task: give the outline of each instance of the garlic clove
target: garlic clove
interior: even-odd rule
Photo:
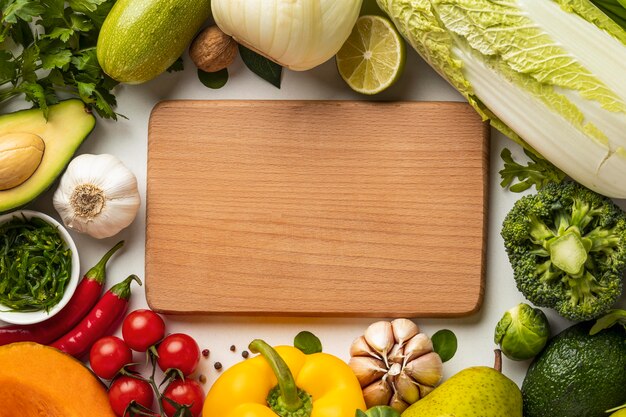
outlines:
[[[364,337],[368,345],[372,347],[374,350],[382,355],[384,360],[386,361],[387,354],[393,346],[395,341],[391,324],[390,322],[382,321],[374,323],[367,328],[364,334]]]
[[[367,408],[370,408],[379,405],[388,405],[391,399],[392,395],[392,390],[390,384],[384,379],[382,379],[369,385],[363,389],[363,395]]]
[[[393,363],[389,369],[387,373],[389,376],[393,376],[394,377],[400,374],[402,370],[401,364],[397,363]]]
[[[442,377],[443,365],[441,359],[437,353],[431,352],[417,358],[407,364],[405,370],[409,376],[410,376],[417,382],[424,385],[435,386],[441,381]]]
[[[409,404],[402,400],[398,392],[394,393],[394,394],[389,402],[389,406],[393,408],[400,413],[403,413],[409,406]]]
[[[391,322],[393,332],[396,343],[402,346],[410,339],[419,333],[419,328],[413,321],[403,318],[399,318],[401,319],[396,319]]]
[[[413,404],[420,399],[421,395],[419,387],[415,381],[408,375],[403,370],[396,378],[394,382],[395,387],[397,392],[403,401],[409,404]]]
[[[390,352],[388,354],[388,359],[390,363],[395,363],[402,364],[404,361],[404,351],[403,347],[399,344],[395,344],[392,348]]]
[[[407,343],[404,349],[405,358],[405,362],[409,362],[414,359],[433,351],[433,345],[431,339],[427,335],[423,333],[419,333],[410,339]]]
[[[434,386],[430,386],[419,384],[416,385],[418,386],[420,393],[420,397],[423,398],[432,392],[435,388]]]
[[[370,356],[379,359],[383,359],[380,355],[374,351],[372,349],[367,343],[364,336],[361,336],[354,340],[350,348],[350,356]]]
[[[351,358],[349,362],[350,367],[360,383],[361,387],[365,387],[369,385],[373,382],[382,378],[387,372],[385,365],[382,361],[369,357],[356,356]]]

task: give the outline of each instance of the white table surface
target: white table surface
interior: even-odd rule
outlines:
[[[79,249],[83,273],[96,262],[103,253],[120,239],[126,240],[126,247],[111,261],[108,273],[107,288],[134,272],[144,279],[146,162],[147,156],[147,126],[151,110],[158,101],[169,99],[303,99],[313,100],[368,99],[351,91],[338,75],[333,60],[307,73],[285,71],[280,91],[247,70],[239,58],[229,69],[230,79],[225,87],[219,90],[210,90],[198,82],[194,65],[186,58],[186,71],[173,74],[165,74],[146,84],[137,86],[121,86],[117,88],[118,112],[129,118],[115,122],[98,120],[97,127],[80,149],[79,153],[110,153],[120,158],[137,176],[142,197],[142,205],[136,221],[119,235],[106,240],[97,240],[72,232]],[[486,287],[484,302],[479,312],[467,318],[415,320],[429,335],[444,327],[453,330],[458,337],[459,348],[455,357],[444,365],[444,378],[448,377],[466,367],[493,364],[493,330],[504,311],[525,300],[516,288],[499,232],[503,218],[520,195],[500,189],[498,172],[502,164],[498,154],[505,145],[517,156],[522,155],[521,148],[494,130],[491,145],[491,169],[489,183],[488,237]],[[349,345],[374,319],[362,319],[166,316],[168,332],[187,332],[195,338],[202,349],[207,348],[211,351],[209,360],[202,359],[199,372],[207,377],[206,390],[219,374],[213,367],[214,361],[220,361],[225,368],[241,360],[241,352],[253,338],[262,338],[272,344],[291,344],[294,336],[301,330],[313,331],[321,340],[325,351],[349,360]],[[411,50],[408,54],[405,72],[399,83],[374,99],[381,100],[463,100],[461,96],[431,69]],[[529,362],[515,362],[504,359],[504,373],[521,385]],[[58,217],[52,206],[51,199],[55,187],[40,197],[31,207]],[[134,287],[130,310],[147,307],[143,288]],[[555,333],[566,327],[569,323],[545,309]],[[25,105],[18,100],[11,104],[16,109]],[[170,277],[183,285],[185,277]],[[228,349],[233,343],[238,348],[235,354]],[[398,297],[403,297],[402,289],[398,287]],[[623,296],[620,305],[626,304]]]

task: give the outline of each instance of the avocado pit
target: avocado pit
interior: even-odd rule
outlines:
[[[38,169],[43,159],[45,148],[45,142],[40,136],[30,133],[20,132],[18,133],[11,133],[0,136],[0,191],[8,190],[16,187],[27,181]]]

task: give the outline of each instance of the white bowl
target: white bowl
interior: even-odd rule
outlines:
[[[48,311],[20,312],[16,312],[6,311],[10,309],[0,303],[0,320],[9,323],[21,325],[32,324],[42,322],[52,317],[60,311],[69,301],[72,297],[76,289],[79,279],[80,269],[79,258],[76,246],[73,240],[66,229],[57,221],[51,217],[43,213],[25,210],[21,210],[0,216],[0,224],[10,221],[15,217],[20,217],[24,216],[28,219],[33,218],[39,218],[56,227],[61,237],[71,251],[71,268],[70,279],[66,286],[64,294],[60,302]]]

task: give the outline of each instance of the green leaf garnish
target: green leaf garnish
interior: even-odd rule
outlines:
[[[626,310],[614,309],[616,310],[611,310],[605,315],[597,320],[595,324],[592,327],[589,334],[594,335],[617,324],[622,324],[626,330]]]
[[[531,159],[526,166],[517,163],[513,158],[511,152],[508,148],[504,148],[501,153],[501,157],[504,162],[504,168],[498,172],[502,179],[500,185],[504,188],[508,187],[511,192],[521,192],[526,190],[534,185],[538,191],[540,189],[550,182],[561,183],[565,178],[565,174],[549,162],[524,149],[525,154]],[[513,184],[516,178],[518,182]]]
[[[375,406],[364,412],[361,410],[357,410],[355,417],[399,417],[402,415],[398,411],[393,408],[389,406]]]
[[[280,89],[282,74],[282,67],[274,62],[239,44],[239,51],[242,59],[245,64],[250,70],[276,87]]]
[[[214,89],[218,89],[223,87],[227,83],[229,76],[228,72],[226,68],[216,72],[206,72],[198,69],[198,77],[202,84],[209,88]]]
[[[301,351],[307,355],[322,352],[322,345],[320,339],[316,337],[313,333],[306,331],[301,331],[294,339],[294,346]]]
[[[167,70],[168,73],[175,72],[183,71],[184,69],[184,63],[182,57],[179,57]]]
[[[54,0],[0,0],[0,43],[10,40],[19,48],[4,48],[0,53],[0,104],[20,95],[44,111],[46,116],[48,106],[59,101],[59,94],[77,96],[93,109],[102,117],[116,119],[117,115],[113,109],[116,104],[116,99],[110,91],[115,85],[99,66],[96,56],[96,46],[100,27],[116,0],[72,0],[68,1]]]
[[[456,335],[452,331],[447,329],[444,329],[437,332],[433,335],[431,339],[433,344],[434,351],[441,357],[442,362],[446,362],[453,358],[457,350],[458,345]]]

